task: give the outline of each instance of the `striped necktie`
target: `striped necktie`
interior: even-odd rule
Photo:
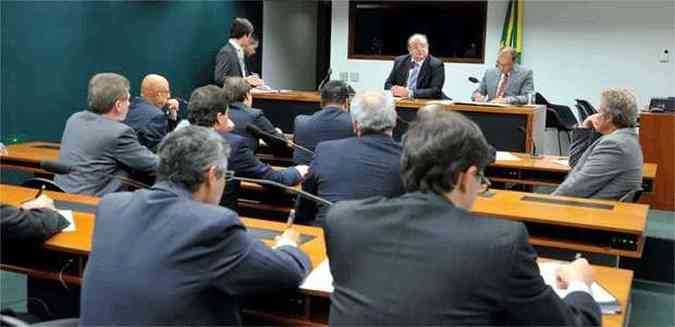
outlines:
[[[420,66],[418,63],[412,62],[413,67],[412,68],[409,73],[409,77],[408,79],[407,86],[408,90],[415,90],[417,85],[418,76],[420,68]]]
[[[497,98],[503,97],[508,85],[510,74],[510,73],[506,74],[502,74],[502,77],[500,81],[498,89],[496,95]]]

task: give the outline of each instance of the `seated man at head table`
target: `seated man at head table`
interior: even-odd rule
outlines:
[[[155,172],[158,164],[158,157],[146,147],[140,144],[133,129],[122,122],[127,116],[129,105],[129,81],[123,76],[113,73],[101,73],[93,76],[89,82],[88,91],[88,110],[75,113],[68,119],[63,133],[58,160],[74,168],[68,175],[56,175],[54,181],[68,193],[100,196],[121,190],[125,185],[118,176],[125,178],[133,173],[148,174]]]
[[[249,148],[244,138],[231,132],[235,124],[228,118],[228,111],[227,97],[224,90],[214,85],[208,85],[196,89],[192,94],[188,106],[188,118],[191,124],[211,128],[217,131],[229,145],[231,150],[228,162],[228,166],[235,176],[241,177],[270,180],[289,186],[300,184],[308,169],[305,164],[276,171],[270,166],[261,162]],[[237,195],[240,185],[240,181],[232,180],[228,182],[220,204],[236,211],[237,207]]]
[[[9,250],[8,243],[21,242],[43,242],[69,225],[68,221],[56,211],[53,200],[42,193],[38,198],[23,203],[20,207],[4,204],[0,204],[0,238],[2,241],[3,249]]]
[[[259,78],[256,74],[251,75],[247,69],[245,60],[247,49],[254,40],[253,36],[254,28],[251,22],[247,18],[236,17],[232,21],[228,43],[220,49],[215,59],[214,76],[214,80],[218,85],[222,85],[226,77],[242,77],[249,85],[254,86],[264,85],[264,81]]]
[[[489,102],[505,104],[514,104],[519,105],[528,103],[528,96],[534,92],[533,71],[516,63],[518,56],[516,50],[510,47],[505,47],[499,51],[496,68],[488,69],[485,73],[478,88],[474,92],[472,96],[473,100],[479,102]]]
[[[235,125],[233,133],[244,136],[249,147],[254,153],[257,152],[258,144],[261,138],[270,148],[275,155],[288,158],[290,151],[289,147],[285,141],[285,137],[281,130],[273,126],[261,109],[252,108],[252,99],[251,87],[242,78],[234,77],[229,77],[225,79],[223,88],[228,95],[230,111],[229,109],[229,116]]]
[[[408,38],[407,45],[409,54],[400,56],[394,59],[394,65],[385,83],[384,90],[390,90],[395,97],[444,99],[447,98],[442,91],[445,78],[445,74],[443,62],[437,58],[429,55],[429,46],[426,35],[420,34],[414,34]]]
[[[241,325],[238,300],[243,296],[279,292],[296,289],[311,266],[308,257],[297,248],[300,235],[290,228],[277,238],[273,248],[251,238],[236,213],[218,205],[225,185],[229,148],[221,136],[211,129],[198,126],[188,126],[167,135],[157,148],[160,159],[157,182],[152,188],[134,192],[113,193],[102,198],[97,209],[92,248],[84,274],[81,295],[81,313],[80,322],[83,326],[96,325]]]
[[[588,198],[617,200],[629,193],[641,189],[642,177],[643,156],[636,128],[638,113],[636,99],[628,90],[616,89],[610,89],[602,92],[602,100],[597,113],[588,117],[583,123],[581,127],[573,130],[573,141],[570,150],[570,164],[573,168],[564,181],[552,194]]]
[[[300,115],[296,116],[294,124],[294,133],[295,143],[308,149],[314,151],[319,143],[324,141],[340,139],[355,136],[352,125],[352,120],[349,111],[349,103],[350,89],[349,85],[345,82],[337,80],[331,80],[324,84],[320,91],[321,97],[321,105],[322,109],[310,115]],[[312,154],[302,150],[295,149],[293,155],[294,162],[300,164],[308,164],[312,159]]]
[[[175,99],[170,99],[171,95],[169,81],[162,76],[154,74],[148,74],[143,80],[141,84],[141,95],[133,99],[129,107],[129,110],[126,118],[123,122],[134,129],[140,143],[153,151],[164,136],[169,132],[173,130],[178,123],[177,116],[177,112],[179,108],[179,102]]]
[[[338,140],[325,141],[318,145],[308,173],[303,184],[303,190],[333,202],[354,199],[361,199],[378,195],[388,197],[396,197],[404,192],[400,175],[401,146],[391,138],[397,117],[394,99],[382,91],[367,91],[355,95],[350,108],[354,131],[357,136]],[[327,208],[299,196],[296,205],[296,221],[322,226]]]
[[[334,279],[329,321],[331,325],[597,325],[601,324],[601,311],[590,294],[590,288],[595,278],[592,268],[585,259],[577,260],[558,271],[559,286],[571,291],[563,300],[545,283],[539,272],[536,251],[529,245],[527,229],[522,223],[488,217],[477,217],[469,212],[478,194],[488,189],[483,170],[488,163],[487,144],[478,126],[459,113],[448,111],[436,115],[434,119],[423,119],[413,124],[404,138],[401,174],[407,193],[397,198],[372,197],[364,200],[338,202],[328,210],[324,231],[330,268]]]

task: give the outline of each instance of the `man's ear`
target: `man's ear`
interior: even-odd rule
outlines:
[[[466,171],[462,172],[458,178],[458,182],[459,190],[462,192],[466,192],[468,186],[470,182],[471,184],[471,179],[474,179],[478,172],[478,170],[476,166],[470,166]]]
[[[352,124],[354,134],[358,136],[359,134],[358,129],[359,131],[358,127],[358,123],[354,120],[353,119]]]

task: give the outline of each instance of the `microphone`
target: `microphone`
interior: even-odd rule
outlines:
[[[318,86],[317,90],[320,92],[325,83],[329,81],[332,73],[332,68],[329,68],[326,75],[322,80]]]
[[[59,161],[40,161],[40,168],[51,173],[59,175],[63,175],[73,173],[81,173],[73,168],[72,165]],[[124,184],[138,188],[150,188],[150,186],[144,183],[123,176],[113,175],[109,176],[118,180]]]
[[[475,83],[480,83],[479,79],[475,78],[477,77],[470,76],[469,78],[468,76],[468,80],[472,83],[477,84]]]
[[[258,184],[267,185],[278,187],[291,192],[314,202],[320,204],[329,206],[333,204],[333,203],[327,200],[302,190],[299,190],[280,183],[268,180],[248,178],[233,176],[231,178],[234,180],[245,182],[250,182]]]
[[[264,131],[254,125],[249,123],[246,127],[249,130],[255,133],[261,134],[271,138],[273,138],[277,140],[282,141],[288,146],[294,149],[298,149],[307,153],[313,156],[314,152],[287,139]]]

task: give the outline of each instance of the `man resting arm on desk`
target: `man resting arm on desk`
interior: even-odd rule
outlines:
[[[641,188],[642,178],[643,155],[635,127],[638,113],[635,98],[628,90],[609,89],[603,92],[599,112],[587,118],[581,128],[575,129],[573,133],[574,138],[570,152],[570,163],[573,168],[563,183],[554,191],[553,195],[561,195],[588,198],[617,200],[628,193]],[[597,134],[602,135],[599,139]],[[588,141],[595,139],[592,143]]]
[[[518,55],[514,48],[507,47],[499,51],[496,67],[487,70],[484,75],[478,88],[472,95],[473,100],[479,102],[489,102],[505,104],[514,104],[519,105],[528,103],[528,95],[534,92],[533,74],[532,70],[521,66],[515,63]]]
[[[36,199],[24,203],[19,207],[4,204],[0,204],[0,237],[3,243],[3,248],[8,242],[25,241],[32,241],[43,242],[69,225],[68,221],[56,211],[53,200],[46,195],[42,195]]]
[[[445,74],[443,62],[429,54],[429,45],[426,36],[422,34],[414,34],[409,38],[407,43],[409,54],[397,57],[394,61],[394,65],[385,83],[384,90],[392,90],[392,95],[396,97],[442,99],[446,98],[442,91],[445,78]]]
[[[260,241],[251,238],[236,213],[218,205],[224,188],[229,148],[220,135],[209,129],[197,126],[188,126],[168,134],[159,146],[158,182],[151,188],[135,192],[114,193],[102,198],[96,212],[96,219],[91,253],[85,270],[81,295],[81,325],[241,325],[239,301],[241,296],[280,292],[297,289],[311,265],[308,258],[298,247],[300,234],[289,229],[277,239],[275,248],[269,248]]]

